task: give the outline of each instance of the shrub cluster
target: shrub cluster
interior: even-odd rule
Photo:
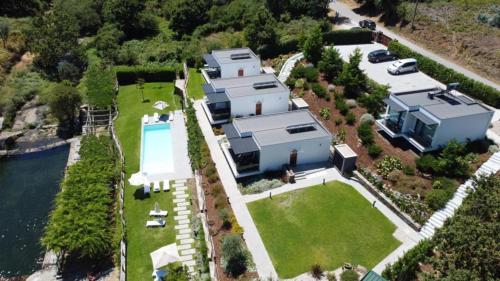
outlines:
[[[397,170],[402,171],[403,167],[403,165],[401,161],[398,157],[392,156],[384,156],[380,161],[376,162],[376,165],[378,173],[383,177],[387,179],[390,173]]]
[[[259,193],[279,187],[283,185],[283,182],[278,179],[274,179],[270,180],[266,179],[262,179],[260,180],[255,182],[250,184],[250,185],[244,187],[240,185],[240,190],[241,190],[246,194],[254,194]]]
[[[487,104],[496,107],[500,107],[500,91],[493,88],[480,82],[476,81],[441,64],[416,52],[412,51],[411,49],[396,41],[391,41],[388,47],[390,51],[396,53],[400,58],[409,57],[415,58],[418,62],[420,69],[428,75],[445,84],[457,82],[460,83],[459,89],[464,93],[480,100]]]
[[[56,207],[51,214],[42,239],[42,244],[49,249],[62,253],[76,254],[81,258],[96,260],[109,256],[113,248],[113,231],[113,211],[114,193],[113,186],[117,179],[119,171],[117,170],[116,159],[117,159],[113,144],[109,137],[86,136],[82,140],[80,151],[81,160],[69,168],[65,179],[61,184],[62,191],[56,196]]]
[[[312,83],[312,90],[318,97],[323,98],[327,98],[327,93],[325,88],[318,83],[314,83],[313,85]]]
[[[422,172],[431,174],[435,176],[464,177],[468,177],[470,170],[470,163],[474,161],[476,157],[474,153],[468,153],[466,146],[452,139],[437,157],[430,154],[427,154],[417,159],[416,160],[416,167]]]
[[[372,31],[365,29],[355,29],[353,30],[339,30],[331,31],[324,33],[324,41],[326,44],[343,45],[360,44],[364,44],[371,43],[372,39]]]
[[[176,67],[168,66],[131,66],[122,65],[118,66],[115,66],[114,69],[116,73],[116,77],[120,85],[127,85],[136,83],[137,79],[141,78],[145,80],[145,82],[170,82],[175,80],[178,69]]]
[[[373,144],[374,142],[374,138],[373,131],[371,125],[366,123],[363,123],[359,125],[357,129],[357,133],[359,138],[362,142],[362,144],[367,146]]]

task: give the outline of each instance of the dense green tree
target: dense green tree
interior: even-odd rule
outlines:
[[[326,18],[328,13],[328,8],[329,0],[266,0],[266,5],[271,12],[277,17],[281,17],[280,16],[285,13],[289,13],[293,18],[299,18],[302,16],[309,16],[313,18],[319,19]]]
[[[359,95],[361,91],[366,85],[367,80],[365,75],[359,67],[361,61],[362,55],[360,48],[356,48],[354,52],[349,57],[349,62],[344,65],[342,71],[339,76],[339,82],[344,85],[344,93],[347,97],[351,98],[355,98]]]
[[[322,55],[323,49],[323,35],[319,26],[317,26],[310,31],[307,35],[302,48],[303,53],[306,60],[316,65],[320,60]]]
[[[384,100],[389,94],[389,85],[379,85],[374,82],[370,81],[368,83],[369,93],[368,95],[364,95],[359,98],[359,102],[366,108],[368,112],[376,117],[385,110],[386,104],[385,106]]]
[[[142,0],[106,0],[103,5],[102,14],[105,21],[115,24],[118,28],[124,32],[127,38],[142,38],[154,34],[158,32],[158,24],[154,15],[150,13],[146,10],[146,3]]]
[[[244,242],[242,240],[240,235],[235,234],[225,235],[222,241],[222,260],[224,269],[227,274],[231,276],[236,277],[244,273],[247,269],[249,261],[249,255],[247,251],[244,246]]]
[[[0,15],[5,16],[17,17],[32,16],[42,11],[48,7],[51,1],[52,0],[2,0],[0,6]]]
[[[95,45],[98,53],[101,58],[108,62],[114,62],[117,60],[120,48],[120,43],[123,37],[124,37],[124,33],[120,30],[113,24],[107,22],[97,33],[95,40]]]
[[[6,48],[7,43],[10,32],[10,26],[8,23],[8,22],[2,20],[1,22],[0,20],[0,37],[2,40],[3,44],[3,48]]]
[[[45,14],[34,19],[33,28],[29,32],[29,48],[36,54],[34,62],[35,65],[53,78],[56,76],[58,64],[64,60],[76,64],[74,61],[80,61],[80,52],[77,40],[79,35],[79,27],[75,18],[65,10],[56,5],[53,9]]]
[[[321,59],[318,65],[321,72],[323,72],[325,79],[330,82],[333,82],[334,79],[337,78],[339,74],[342,70],[343,65],[343,61],[337,49],[332,46],[327,48],[323,51]]]
[[[54,0],[54,5],[58,6],[63,9],[76,18],[79,26],[80,34],[83,35],[93,35],[98,30],[102,23],[100,14],[102,6],[102,0]]]
[[[75,84],[79,81],[80,75],[80,69],[72,63],[64,60],[58,63],[57,70],[59,80],[62,81],[64,80],[69,81]]]
[[[115,97],[116,92],[115,87],[115,76],[113,71],[110,67],[96,63],[89,66],[85,74],[85,83],[87,91],[86,94],[87,102],[91,105],[100,108],[108,108],[113,105],[113,101]]]
[[[270,52],[272,48],[276,45],[277,41],[277,35],[275,30],[276,22],[267,8],[261,5],[257,10],[250,22],[247,26],[244,31],[246,39],[250,48],[259,53],[263,53]]]
[[[181,34],[188,34],[192,33],[194,29],[198,26],[207,22],[208,20],[208,14],[207,12],[210,6],[209,1],[205,0],[174,0],[170,6],[170,27],[175,31]]]
[[[60,124],[68,124],[70,132],[74,132],[74,125],[77,114],[77,111],[81,103],[81,97],[75,87],[72,86],[68,83],[63,81],[55,86],[48,100],[48,103],[51,113],[59,120]]]

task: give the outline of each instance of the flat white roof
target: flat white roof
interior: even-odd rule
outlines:
[[[305,100],[301,98],[294,98],[293,100],[292,98],[292,103],[295,104],[296,107],[301,109],[304,108],[308,108],[309,106]]]
[[[344,158],[351,158],[359,156],[346,144],[340,144],[334,146],[335,150],[339,152]]]

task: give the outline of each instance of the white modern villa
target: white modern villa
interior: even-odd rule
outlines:
[[[239,77],[257,75],[261,73],[261,62],[259,57],[249,48],[237,48],[233,49],[229,49],[213,50],[211,54],[205,54],[203,57],[206,64],[202,70],[202,74],[207,82],[208,83],[213,79]]]
[[[227,140],[222,146],[223,151],[236,178],[271,171],[281,170],[285,167],[291,168],[302,165],[325,162],[329,160],[331,155],[330,148],[332,137],[330,133],[313,115],[309,110],[296,110],[287,112],[233,119],[233,123],[223,125]]]
[[[451,140],[456,140],[460,142],[472,141],[484,138],[494,113],[494,112],[482,104],[471,98],[454,91],[437,88],[432,88],[413,91],[393,93],[385,100],[387,107],[382,119],[377,120],[378,127],[392,138],[403,137],[420,152],[432,151],[443,147]]]
[[[210,84],[204,84],[203,87],[206,97],[204,101],[203,106],[211,124],[216,124],[227,123],[230,118],[257,115],[263,115],[288,111],[290,90],[276,78],[275,74],[260,74],[260,75],[231,78],[213,79]]]

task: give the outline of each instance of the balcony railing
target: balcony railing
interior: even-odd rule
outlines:
[[[428,137],[425,137],[415,133],[416,132],[409,132],[408,135],[422,146],[424,147],[428,147],[431,146],[432,142],[432,139]]]
[[[259,163],[247,163],[241,164],[237,162],[236,161],[236,166],[237,170],[239,173],[253,171],[258,170],[259,166]]]
[[[394,133],[396,134],[401,133],[402,127],[403,126],[399,125],[395,122],[390,119],[384,119],[383,122],[384,125],[390,130]]]

